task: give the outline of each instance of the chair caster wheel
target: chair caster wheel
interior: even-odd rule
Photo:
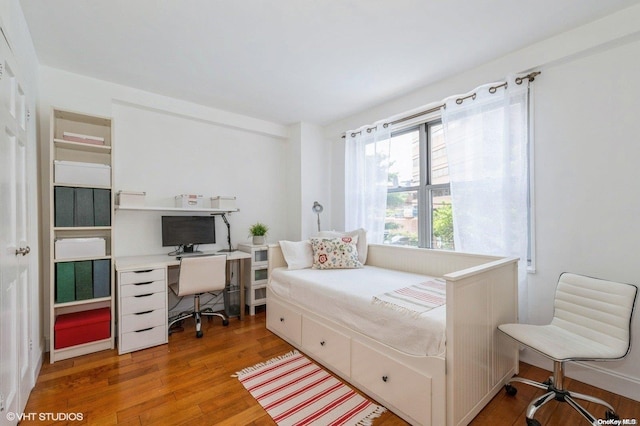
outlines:
[[[203,332],[201,331],[197,331],[196,333],[196,337],[198,338],[202,338],[203,336]]]
[[[605,413],[605,419],[608,420],[620,420],[620,417],[614,412],[610,410],[607,410]]]
[[[505,390],[508,396],[515,396],[517,393],[517,388],[510,384],[506,384],[505,386]]]
[[[224,325],[222,326],[227,326],[229,325],[229,321],[228,319],[224,319],[222,323]]]
[[[534,419],[532,419],[526,418],[526,422],[527,426],[541,426],[541,424],[538,420]]]

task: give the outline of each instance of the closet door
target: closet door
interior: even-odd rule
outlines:
[[[0,425],[17,423],[17,414],[24,409],[32,384],[29,356],[30,346],[30,328],[29,285],[31,281],[29,264],[31,260],[29,242],[29,226],[27,188],[32,185],[27,182],[27,119],[26,96],[13,62],[13,58],[4,38],[0,36],[0,302]]]

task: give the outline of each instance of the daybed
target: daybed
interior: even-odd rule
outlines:
[[[319,298],[323,290],[310,295],[318,298],[316,305],[292,299],[296,292],[289,281],[289,274],[302,276],[302,293],[310,289],[315,278],[320,282],[328,277],[326,270],[306,269],[289,270],[279,244],[269,246],[269,283],[267,289],[267,328],[373,398],[410,423],[417,425],[467,425],[513,375],[517,373],[518,365],[517,345],[496,331],[499,324],[517,322],[517,259],[476,255],[436,250],[384,245],[368,245],[365,267],[349,273],[370,273],[365,282],[373,276],[392,275],[397,271],[399,286],[407,284],[407,273],[440,278],[446,281],[446,304],[419,316],[430,316],[437,334],[416,346],[411,344],[422,331],[409,330],[408,347],[385,336],[385,344],[345,307],[350,301],[340,294],[324,301]],[[399,315],[400,321],[412,321],[405,312],[392,312],[383,305],[369,309],[384,318],[376,317],[380,330],[395,324],[389,315]],[[345,316],[334,315],[336,306],[344,311]],[[438,323],[442,329],[441,345],[438,340]],[[425,322],[415,317],[416,325]]]

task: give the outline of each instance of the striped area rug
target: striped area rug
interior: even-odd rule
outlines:
[[[324,426],[335,425],[370,425],[374,419],[387,410],[383,407],[374,404],[334,377],[297,351],[292,352],[238,372],[237,377],[242,384],[261,405],[278,425],[320,425]]]

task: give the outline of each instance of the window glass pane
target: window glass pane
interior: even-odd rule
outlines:
[[[389,188],[402,188],[418,186],[420,183],[420,166],[419,131],[415,130],[391,138],[389,146]]]
[[[443,133],[443,128],[442,124],[436,124],[429,127],[430,141],[431,162],[430,173],[430,183],[432,185],[449,183],[449,173],[448,162],[444,140]]]
[[[418,228],[418,195],[416,190],[411,191],[393,192],[388,192],[387,197],[387,207],[385,223],[385,232],[384,243],[388,244],[407,245],[418,246],[419,239]]]
[[[430,190],[431,205],[432,237],[431,248],[452,250],[454,249],[452,207],[449,187],[447,188]]]

